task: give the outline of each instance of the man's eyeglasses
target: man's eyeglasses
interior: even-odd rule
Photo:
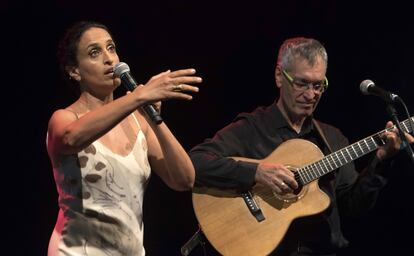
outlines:
[[[328,80],[325,76],[325,79],[321,81],[317,81],[313,82],[302,79],[300,79],[292,78],[286,71],[282,69],[282,73],[287,80],[294,89],[298,91],[303,92],[311,88],[316,92],[319,93],[323,93],[328,87]]]

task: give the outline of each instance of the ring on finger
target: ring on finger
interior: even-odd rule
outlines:
[[[183,85],[181,84],[177,85],[175,85],[172,87],[172,91],[177,91],[178,92],[182,91],[183,87]]]

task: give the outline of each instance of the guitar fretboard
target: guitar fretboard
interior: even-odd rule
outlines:
[[[328,155],[322,159],[307,165],[299,169],[295,173],[295,179],[303,185],[305,185],[313,181],[330,172],[343,166],[348,163],[369,153],[375,150],[380,146],[385,144],[385,141],[381,139],[381,135],[385,132],[394,128],[395,127],[390,127],[392,128],[385,129],[371,136],[361,140],[335,152]],[[400,123],[401,127],[403,131],[409,133],[414,132],[410,123],[411,118],[411,123],[414,122],[414,116]]]

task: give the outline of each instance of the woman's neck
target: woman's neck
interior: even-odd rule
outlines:
[[[84,91],[79,98],[77,102],[82,106],[84,107],[86,111],[90,111],[95,109],[108,103],[112,101],[113,101],[113,94],[111,94],[102,99],[95,96],[89,93]]]

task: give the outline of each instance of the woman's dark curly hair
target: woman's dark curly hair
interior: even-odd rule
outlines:
[[[80,21],[71,26],[67,31],[59,43],[57,55],[61,72],[64,78],[70,80],[65,69],[67,67],[73,67],[78,65],[77,56],[78,46],[80,39],[85,31],[91,28],[100,28],[105,30],[112,36],[110,32],[106,26],[100,23],[93,21]]]

